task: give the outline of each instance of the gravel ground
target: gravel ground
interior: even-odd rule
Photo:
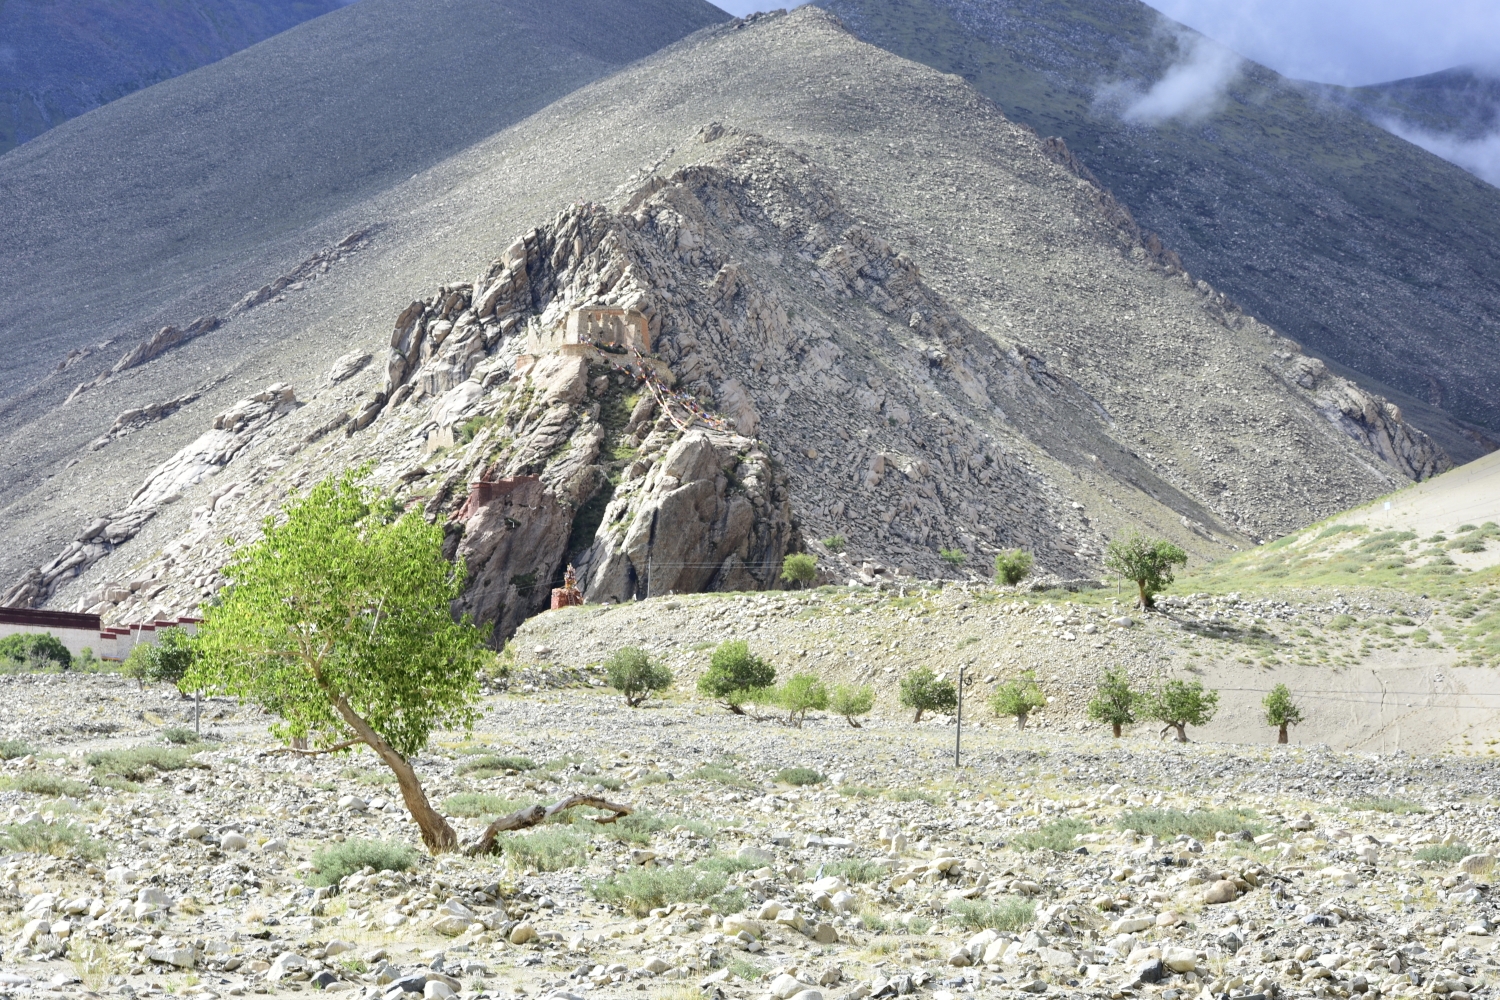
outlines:
[[[145,745],[169,750],[157,731],[191,718],[191,704],[107,675],[5,679],[8,734],[34,751],[3,764],[5,834],[84,831],[92,843],[38,854],[7,846],[0,860],[0,993],[16,996],[276,994],[318,988],[371,998],[407,991],[428,996],[799,996],[1054,994],[1070,998],[1293,997],[1486,996],[1494,970],[1488,878],[1497,834],[1494,769],[1474,760],[1284,748],[1160,744],[1081,733],[965,727],[963,768],[953,767],[954,726],[876,715],[859,730],[825,716],[798,728],[729,715],[699,700],[667,700],[633,711],[589,684],[555,690],[536,672],[517,683],[534,693],[492,693],[474,733],[445,735],[417,763],[429,791],[469,839],[481,828],[477,814],[588,790],[637,809],[622,825],[555,825],[505,839],[500,857],[419,859],[410,871],[356,874],[315,889],[313,853],[361,838],[420,843],[373,758],[271,757],[260,713],[215,700],[207,713],[216,737],[179,769],[139,770],[122,782],[118,760],[91,765],[85,755]],[[784,768],[813,768],[824,780],[795,787]]]

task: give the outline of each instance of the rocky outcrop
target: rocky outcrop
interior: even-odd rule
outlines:
[[[1420,481],[1452,468],[1452,462],[1444,451],[1424,433],[1405,421],[1399,407],[1346,379],[1333,375],[1321,360],[1298,354],[1288,358],[1288,376],[1297,386],[1309,391],[1319,412],[1352,439],[1411,480]]]
[[[286,384],[277,384],[239,402],[214,418],[212,427],[151,472],[123,509],[96,519],[51,561],[27,573],[0,598],[0,606],[28,608],[41,606],[61,581],[81,575],[87,568],[136,535],[157,513],[160,507],[179,498],[183,492],[206,477],[218,473],[267,426],[297,407],[295,392]]]
[[[198,319],[187,327],[181,329],[170,325],[162,328],[158,333],[138,345],[119,359],[109,374],[116,374],[144,363],[171,349],[218,328],[221,320],[213,316],[205,316]]]

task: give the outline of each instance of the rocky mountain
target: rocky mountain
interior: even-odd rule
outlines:
[[[52,538],[10,556],[8,602],[91,608],[117,621],[189,610],[220,586],[225,537],[245,538],[289,496],[327,473],[370,461],[373,481],[449,524],[452,550],[472,571],[467,605],[504,634],[538,606],[570,560],[590,601],[679,591],[774,586],[782,555],[803,548],[843,556],[868,575],[967,576],[1007,545],[1031,548],[1045,572],[1064,579],[1094,574],[1106,539],[1135,526],[1176,539],[1200,558],[1247,545],[1448,467],[1448,456],[1389,403],[1343,378],[1198,278],[1085,172],[1066,147],[1011,121],[969,85],[856,40],[825,12],[813,8],[711,28],[573,94],[337,219],[350,234],[312,262],[231,300],[218,327],[110,349],[92,386],[10,436],[7,449],[51,447],[70,455],[49,481],[5,510],[8,531],[45,524]],[[651,353],[550,349],[574,310],[587,305],[642,317]],[[205,365],[237,351],[242,360],[207,384]],[[36,444],[57,417],[81,424]]]
[[[1110,191],[1182,258],[1185,265],[1340,372],[1391,398],[1457,457],[1474,458],[1500,441],[1500,354],[1494,350],[1500,274],[1493,249],[1500,234],[1500,190],[1376,126],[1320,92],[1243,59],[1134,0],[1080,3],[1033,0],[824,0],[860,38],[911,59],[963,77],[1015,119],[1044,135],[1059,135]]]
[[[125,95],[215,61],[301,23],[343,6],[352,0],[190,0],[186,3],[166,3],[161,0],[87,0],[62,3],[55,0],[12,0],[0,6],[0,154],[45,132],[58,124]]]

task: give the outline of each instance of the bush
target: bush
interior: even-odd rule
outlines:
[[[999,717],[1015,717],[1018,729],[1024,729],[1029,714],[1046,706],[1047,701],[1035,679],[1034,672],[1027,670],[1019,676],[1000,685],[990,698],[990,705]]]
[[[123,670],[126,675],[136,678],[141,683],[171,683],[180,687],[180,683],[195,659],[194,637],[181,628],[175,627],[161,631],[154,643],[141,642],[134,646],[124,662]]]
[[[1430,845],[1422,847],[1415,851],[1414,855],[1417,860],[1433,863],[1456,863],[1466,856],[1473,852],[1468,845],[1460,843],[1446,845]]]
[[[17,791],[33,794],[56,797],[67,796],[75,798],[83,798],[89,794],[89,786],[82,782],[36,771],[22,774],[5,782],[7,786]]]
[[[71,854],[87,860],[99,860],[106,855],[106,846],[90,837],[83,825],[66,820],[50,823],[34,818],[30,822],[0,826],[0,850],[42,854],[63,857]]]
[[[0,664],[14,670],[42,671],[51,670],[65,671],[71,667],[73,658],[63,643],[50,633],[18,633],[0,639]]]
[[[14,739],[2,739],[0,743],[0,760],[8,760],[17,759],[33,753],[31,748],[24,740]]]
[[[1139,593],[1139,605],[1143,610],[1154,607],[1155,596],[1173,581],[1173,566],[1186,565],[1187,555],[1183,550],[1169,541],[1148,538],[1133,531],[1124,538],[1111,541],[1107,547],[1104,564],[1107,569],[1137,584]]]
[[[454,772],[459,775],[477,774],[481,777],[487,777],[506,770],[524,771],[536,769],[537,764],[529,758],[522,756],[499,756],[486,754],[466,760],[458,765]]]
[[[509,814],[531,803],[513,801],[493,794],[467,792],[449,796],[443,803],[443,811],[449,815],[472,818],[481,816],[496,817]]]
[[[734,787],[748,788],[754,787],[754,783],[730,768],[714,764],[710,764],[698,768],[687,775],[687,779],[709,781]]]
[[[1081,820],[1064,818],[1056,820],[1035,831],[1022,832],[1011,839],[1010,844],[1017,849],[1027,851],[1046,849],[1062,852],[1073,850],[1076,836],[1089,831],[1089,824]]]
[[[769,688],[775,683],[776,670],[773,666],[750,652],[747,641],[731,640],[720,644],[712,655],[709,669],[698,681],[698,690],[709,697],[720,699],[727,709],[736,714],[745,714],[741,706],[752,699],[752,693]]]
[[[676,866],[668,868],[633,868],[589,885],[590,894],[599,901],[621,907],[636,916],[644,916],[652,910],[678,902],[706,902],[723,912],[736,912],[731,907],[738,901],[738,909],[743,907],[743,894],[726,894],[727,875],[711,864],[714,859],[707,859],[693,866]]]
[[[817,784],[826,780],[823,774],[814,769],[803,767],[794,767],[780,770],[776,776],[777,781],[794,786],[805,786]]]
[[[190,766],[194,751],[165,747],[143,746],[129,749],[91,752],[85,756],[86,763],[95,768],[98,775],[114,775],[133,782],[146,781],[158,772],[178,770]]]
[[[953,548],[944,548],[939,550],[939,555],[942,560],[950,566],[956,569],[964,564],[967,560],[967,555],[961,549]]]
[[[1186,682],[1174,679],[1169,681],[1146,696],[1144,714],[1163,723],[1163,736],[1168,729],[1175,730],[1177,742],[1188,742],[1185,730],[1188,725],[1201,727],[1211,721],[1216,712],[1219,695],[1217,691],[1205,690],[1201,681]]]
[[[846,858],[824,866],[824,876],[839,876],[851,883],[871,883],[878,882],[890,873],[890,869],[865,858]]]
[[[652,692],[669,689],[673,681],[672,671],[663,664],[653,663],[648,655],[640,648],[627,646],[616,651],[604,665],[610,686],[621,693],[628,707],[639,707]]]
[[[1251,809],[1234,808],[1230,809],[1203,809],[1187,811],[1167,809],[1137,810],[1121,816],[1117,822],[1118,828],[1164,839],[1183,834],[1202,840],[1211,840],[1217,832],[1231,833],[1245,830],[1254,834],[1264,831],[1258,815]]]
[[[1113,668],[1105,671],[1096,685],[1096,696],[1087,704],[1087,713],[1091,719],[1111,725],[1114,738],[1120,738],[1123,726],[1136,722],[1133,709],[1142,696],[1130,687],[1128,675],[1123,668]]]
[[[564,826],[539,828],[527,833],[517,833],[498,839],[497,846],[504,855],[521,868],[543,872],[552,872],[580,866],[586,862],[588,839]]]
[[[1288,687],[1284,684],[1278,682],[1263,700],[1266,724],[1278,729],[1278,744],[1285,744],[1289,742],[1288,727],[1299,724],[1303,721],[1302,713],[1295,703]]]
[[[1030,925],[1035,918],[1035,908],[1033,903],[1016,897],[1004,897],[994,902],[975,899],[957,899],[949,904],[949,909],[966,929],[975,931],[990,929],[1005,933],[1016,932]]]
[[[197,743],[201,741],[199,734],[193,729],[173,726],[162,729],[162,736],[167,742],[177,745],[183,745]]]
[[[844,717],[853,728],[861,728],[856,716],[867,715],[872,709],[876,698],[873,686],[865,685],[856,687],[848,684],[835,685],[829,704],[833,712]]]
[[[915,709],[914,722],[920,722],[924,713],[930,711],[950,713],[957,708],[957,689],[952,681],[938,678],[930,668],[923,666],[909,672],[900,682],[900,702],[902,706]]]
[[[825,686],[817,676],[809,673],[795,674],[777,690],[776,703],[788,713],[786,720],[800,728],[809,710],[827,710],[829,703],[829,695]]]
[[[1034,558],[1031,553],[1021,549],[1009,549],[997,554],[994,561],[994,572],[996,580],[1006,585],[1016,585],[1028,576],[1034,566]]]
[[[823,544],[829,551],[837,554],[843,551],[847,544],[844,536],[840,534],[835,534],[821,540]]]
[[[1347,802],[1347,807],[1352,810],[1361,811],[1375,811],[1399,814],[1417,814],[1426,813],[1430,811],[1422,804],[1411,800],[1397,797],[1364,797]]]
[[[781,575],[781,581],[796,584],[799,589],[816,580],[816,560],[813,555],[805,553],[787,555],[784,559]]]
[[[413,847],[399,842],[355,838],[330,845],[315,852],[312,859],[314,870],[309,879],[310,884],[317,886],[337,885],[342,879],[367,867],[380,871],[406,871],[416,865],[420,855]]]

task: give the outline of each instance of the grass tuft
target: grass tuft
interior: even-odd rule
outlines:
[[[794,767],[781,769],[776,776],[776,781],[795,786],[806,786],[818,784],[826,780],[824,775],[815,769],[804,767]]]
[[[1031,924],[1035,917],[1035,908],[1032,902],[1015,897],[1004,897],[996,901],[957,899],[949,904],[949,909],[966,929],[976,931],[986,929],[991,929],[1002,932],[1015,932]]]
[[[1072,850],[1077,836],[1088,831],[1090,826],[1086,821],[1064,818],[1055,820],[1036,831],[1029,831],[1018,834],[1010,840],[1011,846],[1019,850],[1028,851],[1043,849],[1049,849],[1060,852]]]
[[[748,788],[755,787],[754,783],[745,778],[734,770],[718,765],[711,764],[698,768],[686,776],[690,779],[708,781],[733,787]]]
[[[1455,863],[1473,852],[1468,845],[1459,843],[1447,845],[1430,845],[1420,848],[1414,852],[1414,856],[1421,861],[1433,863]]]
[[[162,729],[162,737],[169,743],[176,745],[187,745],[201,742],[201,738],[195,730],[186,727],[174,726]]]
[[[315,869],[308,882],[315,886],[329,886],[338,884],[342,879],[367,867],[380,871],[406,871],[418,864],[419,854],[413,847],[399,842],[364,839],[350,839],[316,851],[311,859]]]
[[[143,746],[127,749],[91,752],[84,759],[100,776],[117,776],[131,782],[147,781],[158,772],[178,770],[190,766],[192,756],[196,751],[175,748],[154,746]]]
[[[738,912],[746,905],[746,896],[740,889],[726,890],[729,870],[739,870],[744,863],[732,858],[715,856],[691,866],[678,866],[663,868],[635,868],[592,883],[588,889],[596,900],[620,907],[638,917],[653,909],[679,902],[701,902],[724,914]]]
[[[1265,831],[1257,813],[1250,809],[1236,808],[1232,809],[1205,809],[1186,811],[1170,809],[1137,810],[1122,816],[1117,823],[1118,828],[1163,838],[1185,834],[1200,840],[1212,840],[1217,832],[1229,833],[1244,830],[1257,834]]]
[[[87,860],[99,860],[106,855],[106,846],[90,837],[83,825],[67,820],[50,823],[34,819],[25,823],[0,826],[0,849],[65,857],[71,854]]]
[[[497,795],[486,793],[465,792],[450,796],[443,802],[443,811],[449,815],[468,818],[481,817],[496,817],[509,814],[530,804],[507,799]]]
[[[481,777],[490,777],[508,770],[521,771],[533,770],[538,766],[531,759],[523,756],[503,756],[488,754],[466,759],[455,768],[456,775],[475,775]]]
[[[17,759],[33,753],[32,748],[22,740],[16,739],[5,739],[0,741],[0,760],[8,760]]]
[[[26,793],[56,797],[65,796],[76,798],[86,797],[89,793],[89,786],[82,782],[54,775],[36,772],[31,772],[9,779],[4,779],[3,787]]]
[[[876,883],[890,873],[887,867],[863,858],[847,858],[824,866],[824,876],[839,876],[851,883]]]
[[[1427,813],[1428,809],[1423,805],[1412,800],[1398,797],[1364,797],[1352,800],[1347,803],[1349,809],[1359,811],[1376,811],[1385,813],[1408,814]]]
[[[515,833],[497,840],[497,845],[505,857],[518,867],[541,872],[552,872],[577,867],[586,862],[588,838],[564,826],[538,828],[526,833]]]

